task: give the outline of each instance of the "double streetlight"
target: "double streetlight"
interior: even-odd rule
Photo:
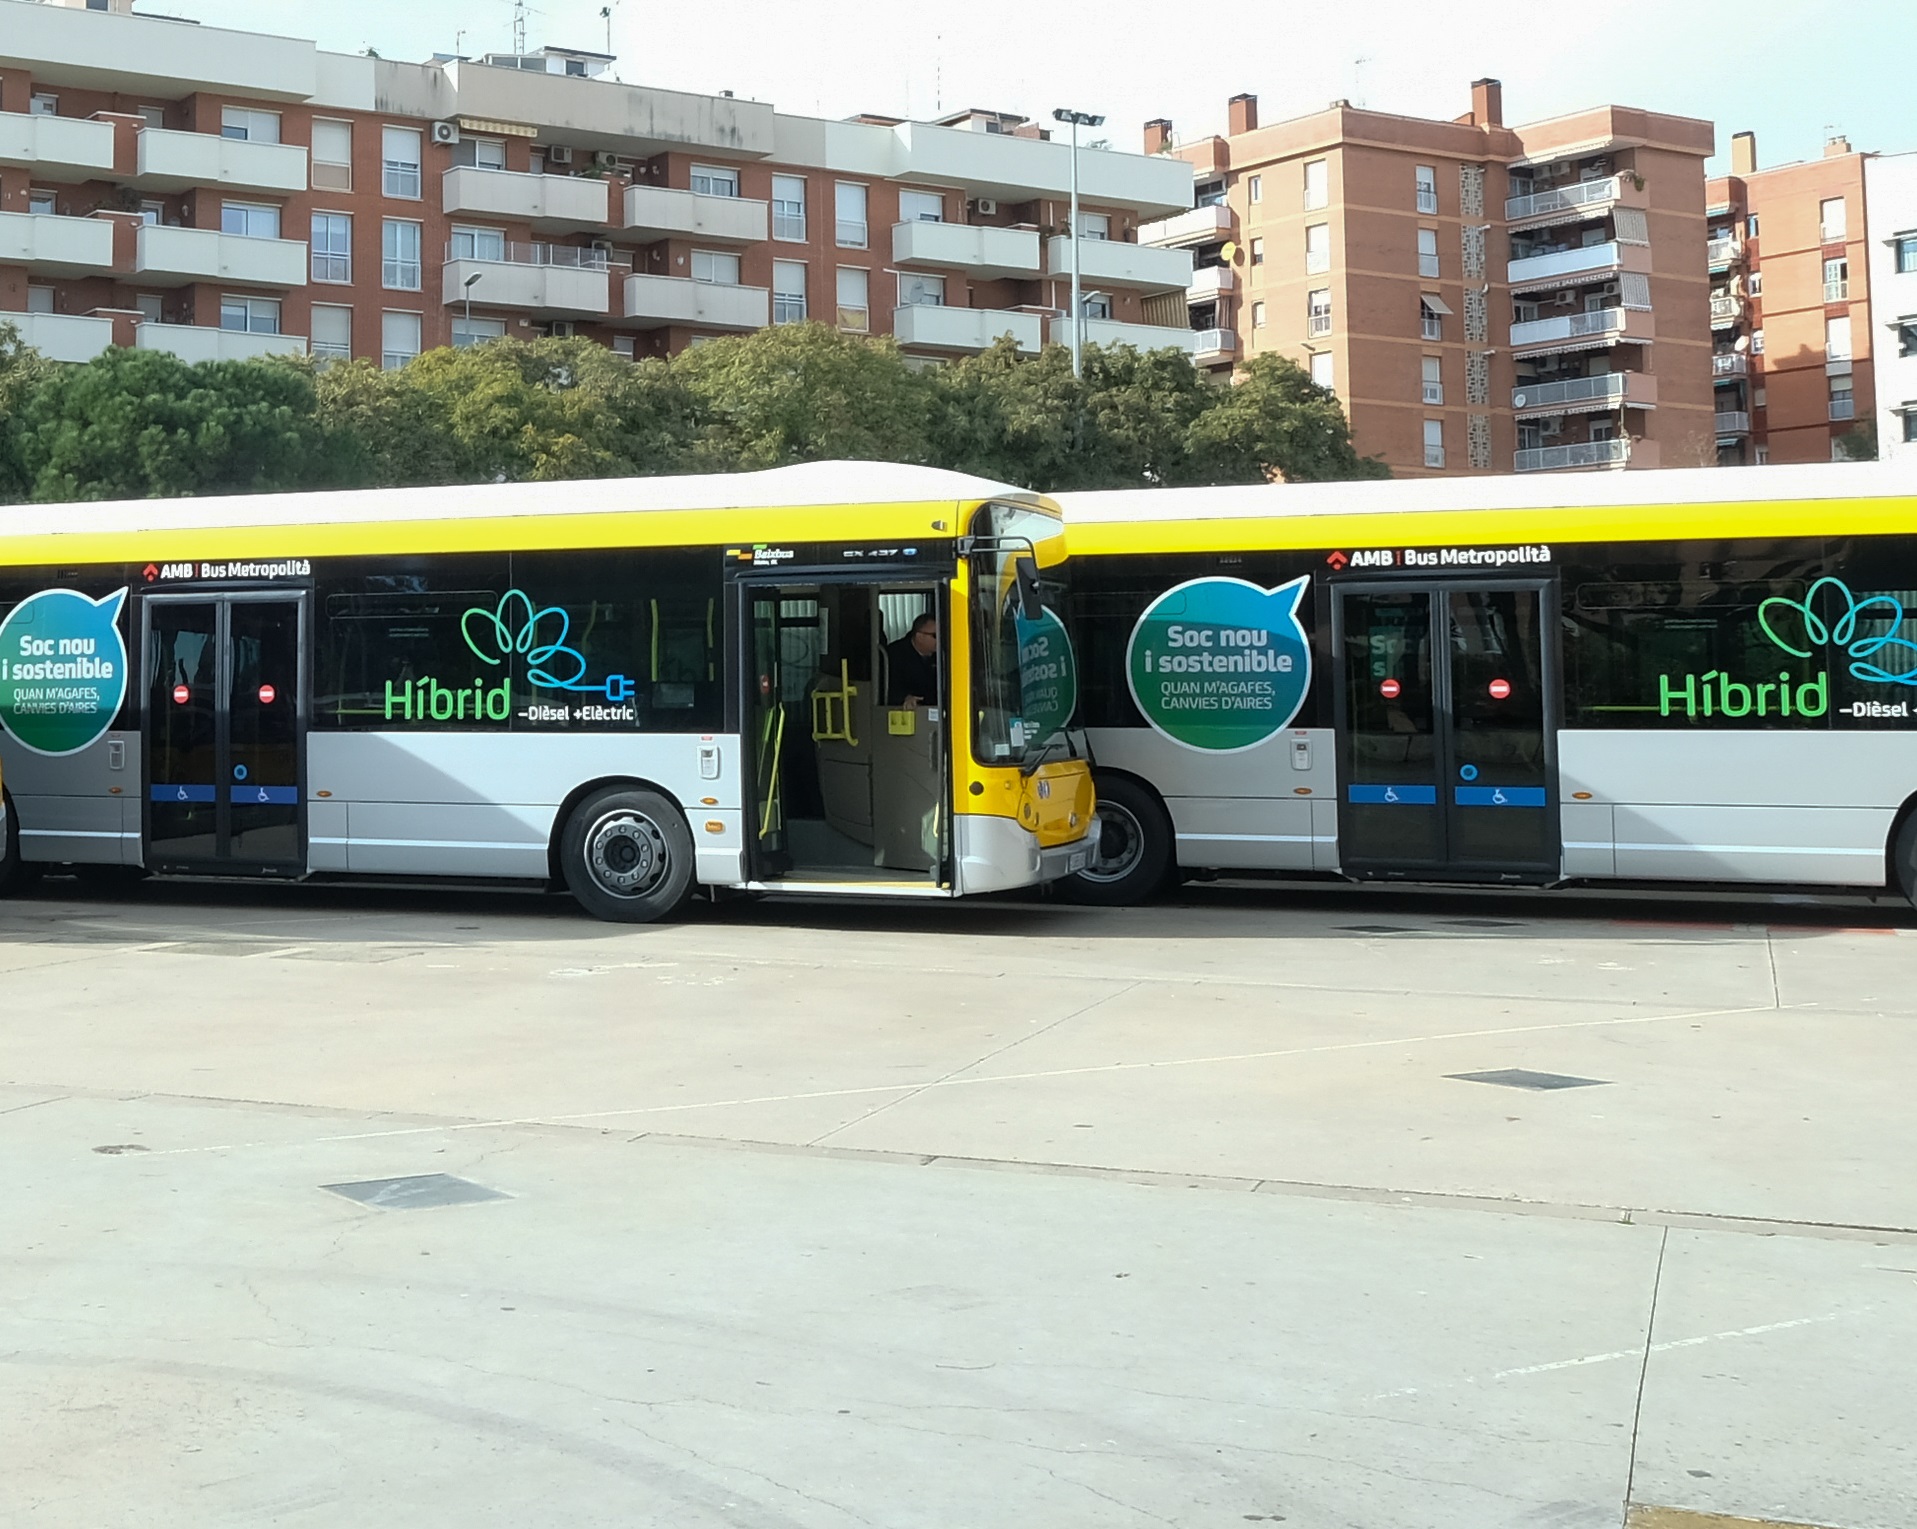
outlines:
[[[1105,122],[1103,115],[1056,108],[1052,114],[1056,121],[1070,125],[1070,230],[1071,276],[1071,354],[1074,377],[1082,376],[1082,356],[1084,317],[1081,300],[1080,231],[1078,165],[1078,130],[1081,126],[1096,128]]]

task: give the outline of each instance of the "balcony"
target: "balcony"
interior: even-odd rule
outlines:
[[[1577,182],[1536,192],[1526,196],[1507,198],[1505,205],[1505,222],[1513,224],[1539,219],[1564,219],[1567,215],[1575,217],[1598,217],[1622,200],[1637,202],[1635,197],[1627,197],[1626,185],[1619,175],[1601,179]]]
[[[24,266],[37,275],[80,276],[110,271],[114,264],[112,223],[105,219],[63,217],[42,213],[0,213],[0,265]]]
[[[1613,372],[1592,376],[1518,385],[1512,392],[1512,409],[1519,414],[1552,414],[1594,412],[1620,407],[1654,408],[1657,400],[1656,376],[1641,372]]]
[[[106,122],[11,112],[0,114],[0,165],[28,167],[35,182],[76,182],[110,176],[114,166],[114,131]]]
[[[1707,265],[1712,272],[1723,272],[1742,257],[1742,241],[1734,236],[1707,240]]]
[[[1823,300],[1826,304],[1845,302],[1849,297],[1849,283],[1847,279],[1836,279],[1823,282]]]
[[[145,284],[180,285],[203,281],[231,282],[244,285],[289,288],[306,284],[308,248],[306,242],[241,236],[210,229],[142,225],[137,231],[135,272]]]
[[[16,328],[22,341],[48,360],[83,364],[113,345],[113,322],[110,318],[60,314],[0,312],[0,324],[11,324]]]
[[[1567,286],[1601,280],[1627,271],[1648,274],[1650,270],[1650,252],[1647,246],[1622,244],[1614,240],[1600,244],[1570,248],[1512,259],[1507,266],[1507,280],[1514,293],[1554,286]]]
[[[1717,411],[1714,417],[1715,432],[1719,436],[1748,435],[1751,430],[1751,417],[1748,411],[1739,410]]]
[[[304,356],[308,350],[306,337],[236,331],[204,326],[141,322],[135,329],[135,348],[169,353],[188,363],[252,360],[268,356]]]
[[[1187,247],[1217,242],[1232,237],[1236,226],[1235,213],[1223,204],[1200,207],[1149,223],[1141,224],[1138,230],[1139,244],[1163,248]]]
[[[1712,376],[1715,382],[1731,381],[1747,377],[1749,373],[1749,360],[1745,354],[1737,352],[1716,354],[1712,356]]]
[[[213,134],[147,128],[138,134],[135,183],[147,191],[177,191],[200,187],[284,195],[302,194],[308,188],[307,149],[298,146],[232,139]]]
[[[1529,347],[1550,347],[1545,353],[1600,348],[1619,342],[1648,342],[1654,335],[1653,314],[1647,309],[1628,309],[1619,307],[1574,313],[1515,323],[1510,328],[1510,342],[1514,350]]]
[[[769,204],[761,200],[716,196],[681,189],[651,186],[632,186],[625,194],[624,227],[641,238],[691,237],[718,243],[756,243],[768,239]]]
[[[1195,331],[1193,345],[1193,361],[1200,365],[1216,365],[1236,358],[1239,347],[1238,337],[1233,329],[1214,329]]]
[[[1613,468],[1628,465],[1632,454],[1632,444],[1628,436],[1614,439],[1517,450],[1513,468],[1518,473],[1590,468]]]
[[[1714,294],[1710,299],[1710,322],[1713,329],[1731,328],[1742,319],[1744,312],[1744,301],[1742,297],[1725,294]]]
[[[1193,272],[1190,286],[1187,291],[1187,301],[1191,304],[1214,302],[1237,291],[1238,285],[1235,272],[1231,267],[1221,265],[1202,268]]]
[[[606,228],[609,217],[610,195],[606,181],[583,177],[532,174],[460,165],[446,171],[442,178],[442,201],[447,214],[465,214],[524,222],[544,232],[573,232]]]
[[[473,303],[490,309],[507,308],[544,318],[606,318],[612,313],[611,269],[602,251],[535,245],[508,244],[482,257],[449,254],[442,270],[442,296],[447,306],[464,305],[468,295]]]
[[[672,325],[710,329],[755,330],[769,325],[770,293],[768,288],[727,285],[642,273],[625,277],[623,320],[628,327],[657,328]]]
[[[1078,246],[1082,285],[1088,286],[1118,286],[1150,292],[1186,291],[1192,278],[1192,262],[1188,251],[1096,239],[1071,239],[1059,235],[1049,239],[1046,274],[1062,279],[1071,276],[1073,244]]]
[[[964,308],[922,304],[902,306],[893,311],[893,335],[899,345],[913,348],[955,351],[982,351],[1009,333],[1021,352],[1036,353],[1042,345],[1042,320],[1036,314],[999,310]]]
[[[1040,267],[1039,237],[1036,230],[1005,228],[927,221],[911,221],[892,226],[892,258],[895,265],[926,266],[960,269],[977,278],[1036,277]]]
[[[1084,344],[1108,347],[1126,344],[1142,351],[1176,349],[1188,355],[1194,354],[1199,333],[1188,328],[1136,324],[1087,317],[1084,322]],[[1051,343],[1070,346],[1072,339],[1072,326],[1069,318],[1060,316],[1048,321]]]

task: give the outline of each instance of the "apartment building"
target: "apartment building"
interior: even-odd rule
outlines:
[[[876,116],[837,122],[782,113],[767,103],[618,83],[607,55],[560,48],[413,63],[321,51],[312,42],[133,14],[130,0],[0,0],[0,315],[47,355],[81,361],[112,345],[165,349],[193,360],[303,351],[401,365],[424,349],[505,335],[580,334],[633,356],[671,354],[710,337],[809,319],[896,341],[926,360],[978,350],[1009,334],[1025,352],[1069,336],[1069,270],[1078,250],[1088,340],[1191,349],[1183,299],[1192,266],[1187,251],[1137,243],[1139,225],[1190,204],[1190,171],[1180,163],[1100,148],[1078,152],[1081,218],[1070,228],[1071,149],[1016,115],[965,110],[930,124]]]
[[[1504,124],[1499,81],[1475,82],[1470,112],[1448,122],[1392,115],[1334,102],[1324,112],[1261,126],[1254,95],[1230,100],[1226,134],[1177,143],[1163,118],[1145,125],[1145,149],[1190,163],[1197,183],[1193,209],[1145,227],[1143,242],[1192,251],[1195,268],[1188,304],[1199,364],[1222,370],[1262,351],[1286,355],[1343,398],[1358,451],[1381,457],[1399,475],[1698,465],[1714,460],[1705,268],[1704,161],[1715,149],[1711,123],[1612,105],[1520,128]]]
[[[1858,421],[1871,421],[1877,400],[1866,221],[1866,157],[1839,136],[1827,142],[1822,158],[1759,169],[1754,134],[1733,136],[1731,174],[1709,183],[1711,306],[1718,459],[1723,464],[1830,461],[1852,455]]]
[[[1866,280],[1883,338],[1874,367],[1879,458],[1917,463],[1917,153],[1870,155],[1864,165],[1865,195]]]

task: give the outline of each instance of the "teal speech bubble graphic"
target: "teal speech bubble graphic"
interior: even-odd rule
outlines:
[[[1303,704],[1312,676],[1310,648],[1298,611],[1309,582],[1308,575],[1269,590],[1239,578],[1211,577],[1188,581],[1165,592],[1148,607],[1134,627],[1126,660],[1132,697],[1151,726],[1173,742],[1192,749],[1227,753],[1255,747],[1290,724]]]
[[[117,621],[127,595],[125,588],[99,601],[68,589],[38,592],[14,608],[0,626],[0,727],[31,751],[52,756],[73,754],[93,744],[110,728],[126,695],[128,659]]]
[[[1078,685],[1075,655],[1063,622],[1050,609],[1044,609],[1037,620],[1015,617],[1015,627],[1019,650],[1023,719],[1028,735],[1042,742],[1066,727],[1077,707]]]

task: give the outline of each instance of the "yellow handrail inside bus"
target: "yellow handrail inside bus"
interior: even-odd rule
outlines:
[[[859,691],[849,680],[849,660],[841,660],[841,681],[839,689],[816,689],[812,696],[812,734],[814,741],[843,741],[854,747],[858,745],[853,730],[851,703]]]
[[[774,709],[767,713],[758,752],[757,780],[765,783],[765,796],[758,836],[763,840],[782,826],[781,809],[781,764],[785,713],[783,704],[775,704]]]

